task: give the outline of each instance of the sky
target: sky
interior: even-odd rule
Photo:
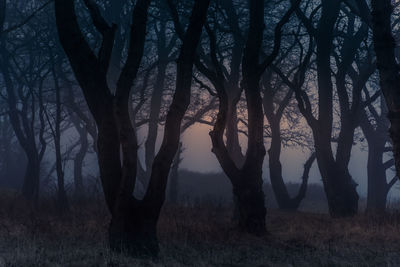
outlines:
[[[205,173],[209,172],[213,173],[222,171],[216,158],[211,151],[211,142],[208,134],[212,126],[201,124],[195,124],[184,133],[182,137],[184,149],[183,156],[183,160],[180,167],[188,170]],[[299,183],[303,170],[303,166],[309,155],[309,151],[293,148],[284,148],[282,152],[281,159],[283,175],[285,181],[290,182]],[[367,150],[359,146],[353,148],[351,160],[349,167],[350,172],[353,178],[359,185],[357,190],[361,196],[366,196],[367,190]],[[316,162],[314,162],[310,174],[309,183],[322,183]],[[400,197],[400,182],[394,186],[389,195],[389,199]],[[267,182],[269,176],[267,155],[264,161],[264,168],[263,177]],[[388,179],[393,177],[394,173],[392,174],[388,173]],[[245,139],[241,138],[241,143],[245,143]],[[268,151],[268,144],[266,148]]]
[[[211,151],[211,143],[209,135],[212,126],[197,123],[188,129],[182,136],[182,140],[184,149],[182,157],[183,159],[180,165],[180,169],[184,169],[195,172],[206,173],[221,173],[222,170],[215,156]],[[281,160],[284,182],[300,183],[303,170],[303,165],[311,153],[307,150],[302,150],[298,148],[283,148],[281,156]],[[367,189],[367,149],[359,146],[353,146],[351,161],[349,165],[349,170],[353,178],[358,184],[357,191],[361,197],[366,197]],[[144,162],[144,144],[146,139],[147,127],[143,126],[138,131],[139,153],[139,160]],[[91,155],[86,158],[86,163],[92,167],[85,169],[85,174],[93,174],[98,172],[97,161],[94,155]],[[311,168],[309,182],[310,183],[322,184],[316,160]],[[388,201],[400,198],[400,182],[391,189],[388,197]],[[269,182],[268,157],[268,152],[264,160],[263,177],[265,182]],[[156,149],[158,149],[161,143],[163,131],[160,128]],[[72,176],[72,166],[67,167],[67,176]],[[394,172],[388,170],[388,179],[394,177]],[[242,137],[241,140],[242,145],[246,143],[246,139]],[[267,143],[266,147],[267,151],[269,147]]]

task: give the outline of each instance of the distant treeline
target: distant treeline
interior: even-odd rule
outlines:
[[[228,179],[224,173],[204,173],[194,172],[187,170],[183,170],[179,172],[178,192],[179,192],[178,198],[179,204],[194,205],[201,204],[205,204],[227,206],[231,206],[233,201],[232,186]],[[327,202],[323,187],[319,184],[312,183],[308,185],[306,197],[302,202],[299,209],[304,211],[323,212],[328,212]],[[268,208],[277,209],[278,205],[276,200],[270,183],[267,180],[264,184],[264,190],[266,197],[266,205]],[[294,183],[288,183],[287,186],[288,190],[291,195],[295,195],[299,188],[300,184]]]

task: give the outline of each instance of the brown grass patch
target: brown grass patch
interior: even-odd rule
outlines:
[[[40,212],[26,211],[10,212],[10,208],[0,207],[0,266],[400,266],[400,214],[394,213],[384,216],[372,216],[360,215],[350,219],[332,219],[323,214],[299,213],[287,213],[276,211],[269,211],[267,221],[269,235],[259,238],[242,233],[236,229],[231,221],[231,210],[209,206],[176,207],[164,206],[159,225],[159,237],[162,251],[158,261],[132,259],[126,256],[112,253],[107,249],[106,236],[109,217],[103,203],[97,203],[74,205],[70,214],[61,216],[49,205],[43,206]]]

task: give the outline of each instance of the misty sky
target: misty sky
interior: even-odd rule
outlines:
[[[211,129],[211,126],[197,123],[186,131],[182,136],[184,148],[183,160],[179,168],[187,169],[193,171],[205,173],[210,172],[223,172],[219,164],[211,150],[211,142],[208,134]],[[309,152],[306,148],[304,151],[299,148],[284,148],[281,157],[283,176],[286,182],[292,182],[299,183],[303,170],[303,165],[309,156]],[[367,150],[359,146],[354,146],[349,167],[350,172],[354,179],[359,185],[357,190],[362,197],[366,197],[367,187]],[[310,183],[321,183],[321,178],[315,161],[310,172]],[[142,162],[143,160],[143,147],[147,132],[146,127],[142,127],[139,132],[138,139],[141,148],[140,153]],[[400,182],[399,185],[395,185],[390,192],[388,198],[389,204],[391,199],[400,197]],[[269,181],[268,162],[268,154],[264,161],[264,168],[263,175],[265,180]],[[392,178],[395,172],[389,172],[388,179]],[[160,144],[160,136],[163,136],[161,131],[159,135],[158,148]],[[247,141],[243,138],[241,140],[242,144]],[[267,143],[266,147],[267,151],[269,147]]]

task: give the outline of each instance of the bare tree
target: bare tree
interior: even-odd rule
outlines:
[[[396,60],[396,55],[395,50],[396,46],[396,42],[393,36],[391,24],[391,17],[393,10],[391,0],[371,0],[372,14],[372,21],[373,39],[380,79],[380,86],[386,101],[388,109],[388,116],[391,123],[390,130],[390,134],[393,144],[393,149],[397,174],[400,178],[400,88],[399,90],[400,82],[399,66]]]
[[[268,78],[264,79],[264,92],[263,103],[265,115],[269,123],[270,131],[271,145],[268,152],[269,156],[269,168],[271,185],[275,195],[279,208],[285,210],[297,210],[301,202],[305,198],[308,183],[309,173],[317,154],[312,153],[305,163],[302,178],[302,182],[296,197],[290,197],[289,193],[283,179],[280,157],[282,148],[283,137],[281,129],[282,119],[287,108],[293,97],[294,91],[289,86],[289,89],[280,100],[276,100],[278,91],[282,91],[280,85],[276,90],[272,85],[272,73],[269,73]],[[301,61],[294,74],[294,81],[291,83],[292,87],[296,87],[301,88],[304,84],[306,72],[308,68],[313,51],[313,45],[311,40],[311,42],[307,53],[304,54],[304,50],[301,44],[299,51],[295,51],[300,54],[300,61]],[[272,69],[281,74],[279,68],[273,65]],[[300,135],[294,135],[293,139],[300,139]],[[301,140],[296,140],[297,144],[301,144]],[[295,131],[292,127],[291,132]],[[296,36],[296,38],[296,44],[298,41]]]
[[[75,75],[82,89],[89,107],[98,127],[98,155],[101,178],[107,204],[112,216],[109,232],[109,241],[112,249],[127,251],[134,255],[140,255],[147,254],[156,255],[159,251],[156,231],[156,227],[161,208],[165,198],[165,191],[170,167],[179,145],[181,123],[190,101],[192,70],[197,45],[200,39],[207,12],[209,1],[195,1],[192,14],[180,52],[177,67],[176,90],[166,118],[164,137],[161,147],[152,164],[152,171],[148,188],[142,201],[133,197],[137,171],[137,151],[138,147],[135,133],[130,116],[129,105],[131,88],[137,74],[143,54],[145,40],[148,11],[150,0],[140,0],[136,2],[132,15],[129,50],[126,62],[118,79],[115,94],[108,89],[106,78],[114,42],[115,26],[109,26],[101,15],[96,5],[90,0],[85,1],[96,29],[103,35],[102,46],[97,56],[83,36],[76,18],[74,7],[74,1],[55,0],[57,26],[60,40],[70,62]]]
[[[224,141],[224,133],[231,115],[236,112],[236,100],[234,107],[230,103],[228,95],[227,80],[225,69],[218,56],[215,30],[217,21],[214,21],[214,30],[209,23],[206,27],[209,39],[210,51],[210,65],[205,64],[199,60],[196,61],[196,67],[212,84],[216,91],[219,101],[218,112],[213,129],[210,133],[212,144],[212,151],[216,156],[223,170],[232,183],[234,194],[237,200],[240,228],[252,234],[261,235],[265,233],[265,220],[266,212],[262,187],[262,165],[265,155],[263,110],[259,84],[261,76],[268,65],[272,63],[279,51],[281,29],[288,20],[294,10],[293,6],[285,15],[275,28],[275,45],[272,53],[260,64],[259,59],[261,55],[261,46],[263,39],[264,1],[250,1],[250,25],[242,63],[242,89],[246,95],[248,114],[248,149],[243,165],[237,165]],[[172,13],[177,31],[181,28],[179,22],[176,10],[172,9]],[[234,95],[240,98],[241,91]]]
[[[4,27],[6,16],[6,1],[0,1],[0,69],[5,87],[5,94],[7,98],[7,103],[9,119],[19,143],[25,152],[28,161],[22,191],[23,195],[28,199],[32,201],[32,204],[36,204],[39,196],[40,170],[41,164],[47,145],[44,137],[46,124],[44,119],[43,98],[43,84],[48,74],[46,69],[47,59],[40,53],[35,53],[40,45],[34,37],[40,33],[37,29],[26,24],[27,20],[22,23],[14,22],[16,26],[6,29]],[[17,31],[19,36],[23,36],[22,40],[15,37]],[[33,37],[33,43],[30,43],[25,40]],[[10,19],[11,23],[11,14],[8,14]],[[16,42],[10,41],[15,38]]]
[[[47,116],[48,122],[54,142],[55,152],[56,165],[57,185],[57,205],[60,213],[68,212],[69,208],[68,200],[65,188],[65,183],[64,160],[62,153],[61,142],[61,125],[63,121],[62,114],[63,111],[61,99],[61,90],[62,90],[57,72],[60,72],[60,67],[61,62],[56,59],[52,51],[50,51],[50,58],[51,70],[54,84],[55,94],[55,107],[54,122],[53,125],[48,115]]]
[[[168,38],[167,34],[168,13],[163,10],[166,8],[165,2],[161,1],[157,4],[158,10],[158,18],[153,22],[153,26],[156,38],[157,62],[156,66],[157,68],[157,73],[151,96],[148,118],[148,129],[147,138],[145,144],[145,155],[144,170],[142,173],[142,181],[145,185],[147,184],[151,174],[151,168],[156,152],[156,145],[159,129],[159,122],[161,122],[163,98],[165,91],[168,66],[175,58],[176,54],[175,47],[177,39],[174,35]]]
[[[318,119],[314,114],[314,110],[308,95],[297,86],[281,75],[284,81],[291,86],[295,93],[299,108],[313,132],[317,160],[328,201],[330,214],[334,217],[340,217],[351,216],[357,213],[358,207],[358,195],[356,191],[356,185],[351,176],[348,169],[353,142],[355,129],[358,125],[358,113],[360,109],[361,93],[363,87],[371,73],[369,68],[366,72],[367,75],[360,75],[363,79],[358,83],[354,84],[350,95],[346,86],[346,78],[353,62],[355,55],[366,35],[367,29],[366,25],[360,25],[355,33],[354,16],[352,15],[346,20],[348,25],[340,51],[340,59],[337,59],[336,87],[339,100],[340,116],[340,130],[337,142],[336,156],[332,150],[334,115],[334,91],[331,56],[335,50],[334,43],[337,22],[341,8],[341,1],[328,1],[322,0],[320,5],[312,11],[309,19],[299,8],[296,13],[304,25],[308,33],[316,41],[316,61],[318,101]],[[314,26],[314,17],[321,7],[321,13],[317,27]]]
[[[385,153],[392,151],[388,130],[390,126],[390,123],[387,117],[387,108],[383,97],[378,99],[379,105],[373,105],[373,103],[368,103],[366,109],[362,111],[360,125],[368,145],[368,163],[367,167],[368,183],[367,206],[367,212],[372,213],[384,213],[386,209],[387,197],[389,191],[398,180],[396,176],[387,182],[387,170],[394,166],[394,160],[390,159],[384,162],[384,157]],[[373,102],[367,90],[365,88],[366,101]]]

